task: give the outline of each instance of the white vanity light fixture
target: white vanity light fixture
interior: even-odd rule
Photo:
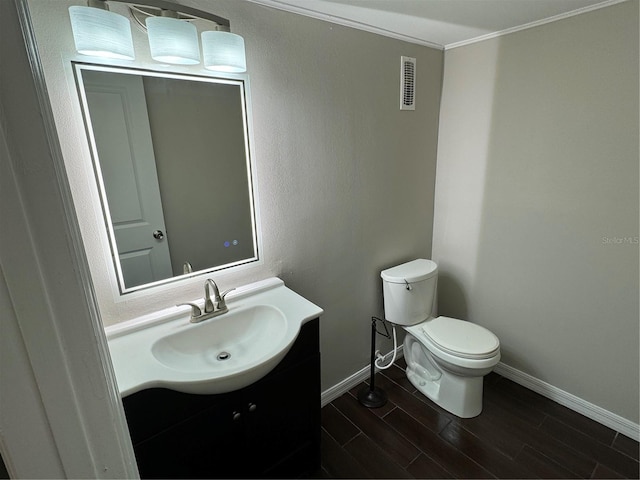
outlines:
[[[154,60],[165,64],[196,65],[200,63],[200,48],[197,27],[190,21],[197,20],[207,20],[215,25],[214,30],[202,32],[201,38],[205,69],[229,73],[242,73],[246,71],[246,63],[244,39],[239,35],[231,33],[229,21],[214,14],[201,11],[166,0],[134,0],[133,4],[125,0],[108,0],[112,2],[128,5],[131,18],[147,32],[151,55]],[[69,10],[77,51],[82,54],[122,59],[133,60],[135,56],[131,32],[131,22],[126,17],[109,11],[106,0],[87,0],[88,7],[72,6]]]
[[[69,12],[76,50],[80,54],[127,60],[133,60],[135,56],[132,38],[130,21],[122,15],[109,11],[107,4],[104,0],[88,0],[87,6],[69,6]]]
[[[231,73],[241,73],[246,71],[246,61],[244,39],[239,35],[231,33],[226,27],[217,27],[216,31],[208,31],[202,32],[201,36],[203,55],[204,67],[209,70]]]
[[[161,16],[148,17],[145,21],[147,29],[149,43],[151,55],[154,60],[164,63],[186,65],[194,65],[200,63],[200,56],[197,29],[194,25],[184,20],[178,18],[177,12],[166,10],[162,10]]]

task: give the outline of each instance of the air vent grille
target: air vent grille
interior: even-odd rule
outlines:
[[[415,84],[416,58],[401,56],[401,99],[400,110],[415,110]]]

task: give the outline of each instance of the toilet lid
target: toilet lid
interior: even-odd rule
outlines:
[[[438,268],[436,263],[430,260],[424,259],[417,259],[382,271],[381,274],[382,279],[387,282],[400,284],[411,283],[422,281],[437,275]]]
[[[437,346],[446,352],[459,357],[476,359],[487,358],[495,355],[499,348],[499,340],[494,334],[485,328],[476,324],[466,321],[441,316],[426,321],[421,325],[423,333]]]

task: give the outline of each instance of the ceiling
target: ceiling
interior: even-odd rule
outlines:
[[[446,49],[551,21],[620,2],[625,0],[249,0],[264,5],[361,29],[423,45]]]

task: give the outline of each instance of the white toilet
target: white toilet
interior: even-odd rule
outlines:
[[[437,264],[430,260],[418,259],[382,271],[385,319],[402,327],[407,331],[404,342],[404,355],[407,365],[407,377],[416,388],[442,408],[462,418],[469,418],[479,415],[482,410],[483,377],[489,373],[500,360],[500,346],[498,338],[484,327],[465,321],[442,316],[432,317],[437,281]]]

